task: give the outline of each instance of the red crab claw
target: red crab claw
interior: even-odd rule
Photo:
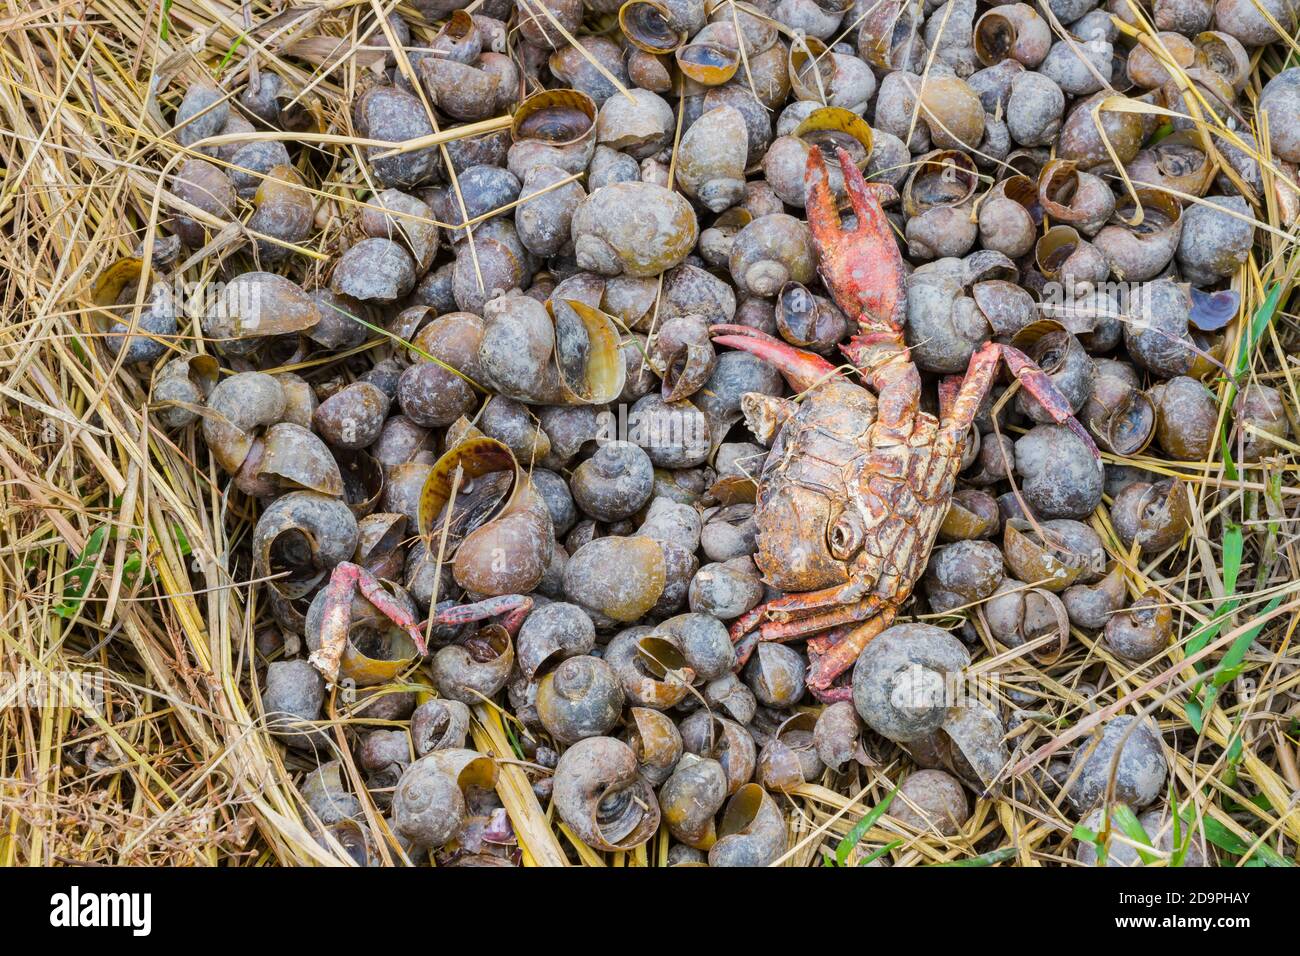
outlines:
[[[811,147],[805,173],[807,219],[818,255],[820,275],[836,303],[848,316],[857,318],[863,333],[901,331],[906,315],[905,267],[891,227],[881,203],[897,200],[897,192],[887,184],[867,184],[846,150],[837,150],[847,192],[858,224],[852,230],[843,229],[824,157],[819,147]]]
[[[484,599],[472,604],[451,606],[433,616],[433,624],[438,625],[461,625],[478,621],[504,614],[501,624],[510,636],[514,637],[533,606],[532,598],[524,595],[508,594]]]
[[[769,363],[781,372],[793,389],[799,392],[805,391],[835,374],[836,366],[817,354],[799,349],[750,326],[726,324],[717,324],[709,328],[714,343],[749,352]]]

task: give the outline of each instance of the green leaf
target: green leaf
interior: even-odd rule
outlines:
[[[1248,337],[1239,352],[1234,376],[1239,383],[1248,369],[1256,344],[1261,340],[1264,332],[1271,322],[1280,302],[1284,287],[1281,282],[1275,282],[1271,286],[1264,302],[1254,316],[1248,328]]]
[[[1237,637],[1223,656],[1216,667],[1213,679],[1214,686],[1221,687],[1237,677],[1244,668],[1244,657],[1250,646],[1261,632],[1265,622],[1261,622]],[[1265,617],[1279,606],[1283,595],[1278,595],[1266,605],[1260,616]]]
[[[179,524],[172,525],[173,535],[177,545],[178,550],[182,557],[186,557],[192,554],[192,548],[187,537]]]
[[[991,866],[1015,858],[1018,850],[1014,847],[1005,847],[971,858],[931,865],[938,867],[982,867]]]
[[[1149,836],[1134,813],[1127,805],[1117,804],[1110,809],[1110,817],[1129,838],[1137,844],[1142,845],[1135,848],[1144,865],[1154,862],[1159,858],[1155,855],[1144,850],[1140,846],[1152,848],[1153,844]]]
[[[161,32],[161,40],[168,41],[171,28],[169,13],[173,0],[163,0],[161,22],[160,26]]]
[[[1243,531],[1240,525],[1233,523],[1227,525],[1224,534],[1222,546],[1223,584],[1226,597],[1234,595],[1243,553]]]
[[[87,540],[86,545],[77,562],[66,574],[62,601],[52,609],[54,613],[65,619],[74,617],[78,612],[91,585],[98,556],[108,536],[109,525],[102,525],[94,530]]]
[[[1206,841],[1238,857],[1252,851],[1251,847],[1220,823],[1208,817],[1202,817],[1200,822]],[[1260,844],[1253,852],[1252,859],[1257,859],[1264,865],[1275,867],[1294,867],[1294,863],[1278,854],[1265,844]],[[1190,808],[1179,812],[1183,822],[1187,824],[1190,830],[1193,825],[1193,815]]]
[[[887,810],[898,791],[898,785],[879,804],[864,815],[837,844],[835,855],[836,865],[844,866],[850,853],[862,839],[864,835]]]

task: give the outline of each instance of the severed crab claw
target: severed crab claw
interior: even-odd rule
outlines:
[[[424,629],[406,605],[396,599],[373,573],[352,562],[342,562],[335,567],[324,593],[318,646],[308,659],[331,684],[337,681],[341,662],[348,643],[352,619],[352,602],[358,590],[379,611],[396,626],[408,634],[421,655],[428,651]],[[431,616],[431,625],[460,625],[504,614],[502,625],[513,636],[532,607],[532,599],[522,595],[505,595],[485,599],[472,604],[450,606]]]

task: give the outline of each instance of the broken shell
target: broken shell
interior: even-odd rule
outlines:
[[[1153,484],[1137,481],[1124,486],[1116,495],[1110,510],[1112,524],[1122,544],[1126,549],[1136,543],[1144,554],[1155,554],[1177,545],[1190,527],[1188,494],[1186,484],[1180,479],[1166,479]]]
[[[1008,579],[1000,586],[999,591],[984,604],[983,612],[993,638],[1010,647],[1015,647],[1047,637],[1053,638],[1048,643],[1032,652],[1034,658],[1043,665],[1054,663],[1064,652],[1070,637],[1070,620],[1062,600],[1049,590],[1027,586],[1019,582]]]
[[[630,92],[630,97],[617,96],[608,98],[600,107],[596,124],[597,142],[628,154],[640,161],[653,156],[670,143],[676,124],[672,109],[663,98],[647,90],[635,89]]]
[[[627,743],[636,756],[641,776],[654,786],[658,786],[672,774],[683,753],[682,737],[671,717],[659,711],[643,707],[632,707],[629,712],[630,724],[627,733]],[[672,827],[669,812],[665,809],[666,822]],[[661,808],[664,801],[661,794]],[[723,785],[725,795],[725,778]]]
[[[671,640],[653,634],[650,628],[634,627],[621,632],[610,641],[605,650],[605,659],[614,670],[629,701],[640,706],[660,710],[674,706],[684,699],[694,676],[680,650]]]
[[[217,383],[208,398],[208,410],[203,416],[204,439],[213,457],[222,468],[233,475],[239,471],[262,430],[283,419],[285,408],[285,395],[280,383],[276,378],[261,372],[243,372],[232,376]]]
[[[494,624],[479,629],[466,643],[451,644],[438,650],[430,662],[430,673],[440,695],[470,705],[481,703],[483,699],[492,697],[505,686],[514,663],[514,652],[510,637],[503,626]]]
[[[152,407],[156,408],[155,416],[165,428],[180,429],[197,421],[200,416],[200,408],[208,398],[218,379],[219,365],[212,356],[195,354],[172,359],[161,366],[155,378],[152,390]]]
[[[784,817],[774,800],[764,789],[756,784],[747,784],[738,791],[727,804],[717,831],[718,840],[709,851],[708,858],[710,867],[755,867],[772,865],[785,851],[788,844],[788,836]]]
[[[622,392],[626,381],[626,364],[621,352],[620,335],[611,316],[578,300],[568,300],[563,303],[567,308],[555,309],[555,302],[551,303],[555,332],[555,362],[562,391],[569,400],[590,405],[602,405],[612,401]]]
[[[1164,191],[1140,188],[1136,190],[1137,201],[1125,194],[1116,204],[1116,216],[1124,222],[1109,225],[1100,230],[1092,241],[1107,261],[1113,273],[1122,280],[1137,281],[1152,279],[1166,268],[1178,247],[1183,228],[1181,201]],[[1137,225],[1129,225],[1138,214],[1140,208],[1141,222]]]
[[[1093,235],[1109,220],[1115,209],[1115,198],[1109,186],[1101,178],[1079,170],[1073,162],[1054,159],[1043,166],[1038,181],[1038,198],[1043,212],[1056,221],[1072,225],[1085,235]]]
[[[436,56],[428,56],[418,60],[416,70],[422,85],[430,100],[441,110],[456,119],[470,121],[486,119],[497,111],[502,76],[482,68],[482,61],[478,67]]]
[[[636,755],[625,743],[609,737],[592,737],[578,742],[562,754],[554,770],[553,799],[557,812],[581,840],[596,849],[611,852],[631,849],[648,841],[658,828],[660,820],[659,806],[650,785],[639,777]]]
[[[1035,247],[1035,261],[1043,276],[1049,280],[1062,282],[1068,290],[1072,290],[1082,283],[1099,284],[1110,275],[1110,265],[1098,249],[1091,243],[1083,239],[1072,226],[1053,226],[1038,241]]]
[[[142,308],[137,318],[134,307],[141,285],[145,280],[143,260],[132,257],[117,260],[97,278],[91,298],[97,308],[94,319],[106,330],[105,343],[110,352],[119,357],[126,365],[154,362],[168,350],[168,340],[174,338],[178,330],[177,303],[168,283],[154,280],[145,291]]]
[[[358,594],[352,598],[346,641],[339,664],[339,676],[358,686],[373,686],[394,680],[419,654],[407,631],[395,625],[362,595]],[[322,632],[326,624],[326,588],[318,592],[307,610],[304,628],[305,642],[313,653],[322,646],[325,636]],[[416,604],[400,587],[392,586],[390,600],[416,619]]]
[[[675,51],[675,61],[680,72],[694,82],[707,87],[718,86],[727,82],[736,74],[741,62],[741,56],[739,50],[717,43],[696,41],[682,46]]]
[[[1097,360],[1092,392],[1084,408],[1083,419],[1101,448],[1125,456],[1138,454],[1145,448],[1155,434],[1157,415],[1151,396],[1139,390],[1137,375],[1129,365],[1111,360]]]
[[[412,763],[404,772],[394,792],[391,812],[394,830],[404,838],[421,847],[439,847],[456,837],[468,817],[467,796],[472,789],[492,789],[496,786],[497,768],[491,759],[471,750],[447,749],[433,751]]]
[[[369,237],[397,240],[406,245],[414,258],[417,273],[427,272],[438,250],[439,232],[433,210],[420,199],[396,189],[388,189],[373,197],[362,212],[361,227]]]
[[[1103,628],[1113,612],[1119,609],[1127,596],[1122,567],[1118,562],[1111,562],[1104,577],[1094,585],[1077,584],[1067,589],[1062,598],[1072,624],[1083,629],[1094,632]]]

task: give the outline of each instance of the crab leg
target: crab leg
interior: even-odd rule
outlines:
[[[394,598],[371,572],[353,562],[341,562],[334,569],[324,592],[319,646],[308,658],[331,684],[337,679],[341,658],[347,645],[351,621],[351,604],[356,593],[359,589],[370,603],[396,625],[406,631],[422,654],[428,652],[424,636],[413,615]]]
[[[1009,345],[989,341],[974,353],[970,361],[966,375],[943,419],[943,440],[955,448],[964,438],[992,384],[1000,359],[1004,360],[1021,385],[1034,397],[1058,424],[1063,424],[1082,439],[1100,465],[1100,455],[1090,435],[1074,416],[1067,400],[1061,395],[1048,375],[1021,351]],[[951,395],[952,379],[946,379],[941,385],[941,396],[946,389]]]
[[[512,594],[486,598],[475,603],[449,607],[433,616],[433,624],[438,625],[461,625],[482,620],[499,615],[505,615],[501,622],[502,626],[509,634],[513,638],[534,605],[532,598],[524,595]]]
[[[723,324],[717,324],[709,328],[714,343],[749,352],[767,362],[779,370],[793,389],[803,392],[834,375],[837,367],[817,354],[799,349],[750,326]]]
[[[876,616],[845,633],[834,633],[810,640],[807,645],[810,665],[806,680],[808,687],[815,697],[827,704],[849,699],[852,693],[851,686],[833,684],[839,675],[853,666],[865,646],[892,624],[897,612],[892,606],[884,605]]]

